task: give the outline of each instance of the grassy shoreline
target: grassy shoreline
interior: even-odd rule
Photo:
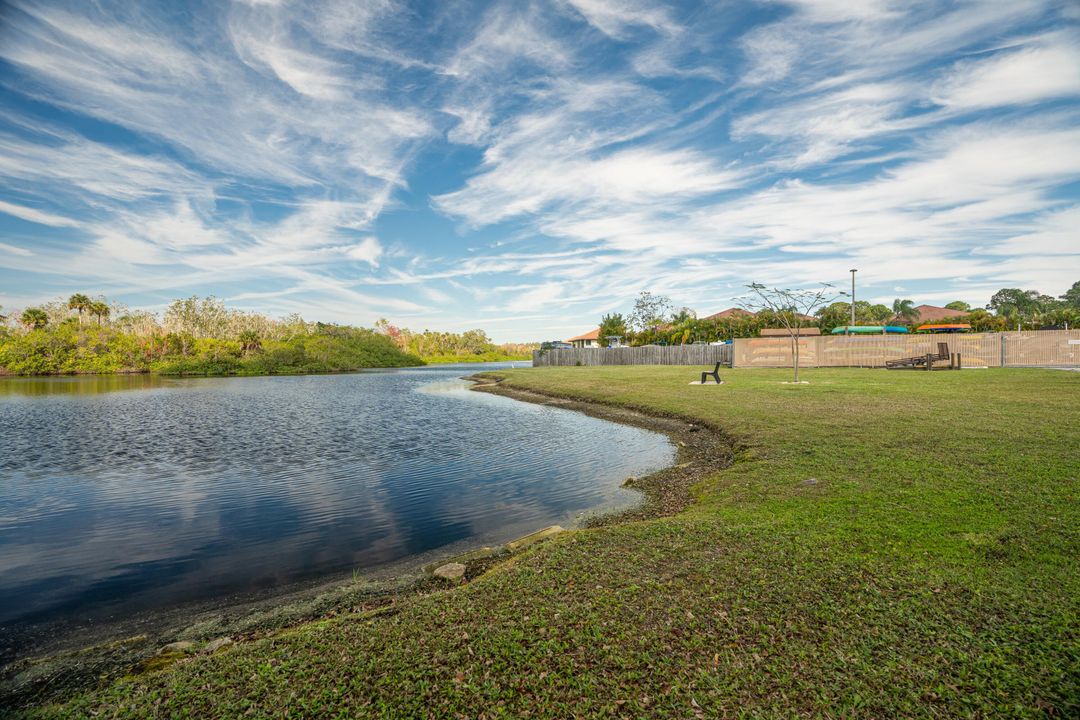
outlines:
[[[527,355],[511,355],[499,353],[487,353],[480,355],[450,356],[439,355],[429,356],[420,356],[425,362],[431,365],[454,364],[478,364],[492,362],[524,362],[531,361],[531,356]]]
[[[55,639],[5,666],[0,665],[0,710],[46,702],[57,702],[98,685],[152,669],[156,671],[186,658],[184,653],[157,657],[154,650],[168,643],[181,640],[194,641],[197,648],[225,635],[241,642],[253,642],[305,623],[344,613],[375,612],[414,596],[449,590],[447,583],[429,575],[433,567],[450,562],[466,563],[466,579],[472,580],[524,550],[542,529],[489,548],[474,540],[418,554],[353,577],[329,577],[245,596],[195,602],[153,613],[155,620],[131,617],[86,629],[59,642]],[[728,439],[679,421],[502,388],[497,374],[482,372],[469,376],[470,389],[537,404],[546,404],[665,434],[679,446],[675,463],[648,476],[627,480],[624,485],[642,492],[642,503],[628,509],[585,511],[581,526],[592,527],[673,514],[691,503],[689,491],[706,467],[719,467],[732,461]]]
[[[28,378],[150,375],[164,377],[247,377],[346,374],[372,370],[399,369],[422,367],[434,365],[473,364],[480,364],[492,362],[527,362],[532,360],[528,357],[508,356],[487,357],[483,356],[451,357],[443,356],[414,358],[420,361],[414,364],[401,364],[339,368],[322,370],[318,369],[295,369],[283,368],[271,370],[255,370],[235,369],[216,371],[211,369],[201,370],[177,371],[153,368],[123,369],[102,371],[86,370],[74,370],[38,373],[9,373],[0,368],[0,379],[9,378]]]
[[[632,409],[721,429],[741,448],[730,467],[704,471],[692,491],[697,502],[677,515],[565,533],[452,592],[402,600],[385,614],[346,613],[83,696],[64,706],[42,709],[40,716],[278,715],[285,706],[296,714],[372,716],[663,716],[824,715],[862,717],[1071,715],[1079,709],[1080,511],[1079,376],[1049,371],[1015,370],[928,374],[857,370],[807,370],[808,386],[783,386],[784,371],[731,371],[725,387],[689,387],[687,368],[548,368],[500,373],[503,389]]]
[[[372,370],[406,369],[427,366],[423,364],[409,365],[368,366],[342,369],[317,370],[309,369],[261,371],[250,371],[240,370],[215,372],[210,370],[202,371],[173,372],[154,369],[120,370],[99,372],[93,371],[73,371],[27,374],[0,373],[0,379],[43,379],[52,378],[148,376],[168,378],[203,377],[266,377],[281,376],[290,377],[304,375],[327,375],[352,374]]]

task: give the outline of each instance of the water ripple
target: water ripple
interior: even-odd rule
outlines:
[[[566,520],[583,509],[629,502],[632,496],[617,486],[628,476],[645,474],[670,462],[675,451],[663,436],[544,406],[535,406],[470,391],[459,377],[478,368],[438,368],[331,376],[173,380],[145,378],[0,379],[0,623],[40,621],[61,616],[78,621],[257,588],[390,562],[460,541],[501,542],[515,533]]]

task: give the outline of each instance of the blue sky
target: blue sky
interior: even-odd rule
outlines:
[[[11,310],[80,290],[151,310],[190,294],[213,294],[240,308],[366,325],[383,316],[413,329],[484,327],[498,341],[565,337],[593,328],[602,313],[627,310],[643,288],[707,314],[729,307],[748,282],[793,286],[848,282],[850,267],[859,268],[860,298],[888,301],[899,296],[940,304],[959,298],[981,306],[998,287],[1017,286],[1060,295],[1080,274],[1080,4],[1037,0],[981,1],[797,0],[665,3],[604,0],[396,2],[392,0],[305,2],[248,0],[232,2],[9,2],[0,6],[0,304]]]

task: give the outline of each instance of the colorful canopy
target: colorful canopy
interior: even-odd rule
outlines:
[[[898,334],[909,333],[908,328],[901,326],[843,326],[832,329],[831,333],[836,335],[847,334],[881,334],[885,333],[894,334]]]
[[[925,324],[916,328],[916,332],[950,333],[959,332],[968,332],[971,328],[970,324],[962,323],[954,324]]]

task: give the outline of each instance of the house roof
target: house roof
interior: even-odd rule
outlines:
[[[701,320],[719,320],[734,317],[740,317],[753,314],[744,309],[736,307],[732,307],[717,313],[701,318]]]
[[[786,328],[764,328],[759,331],[759,337],[789,337],[792,333]],[[802,327],[798,329],[798,336],[818,336],[822,334],[819,327]]]
[[[925,304],[914,307],[917,314],[917,320],[921,323],[930,323],[949,318],[955,318],[964,317],[971,313],[966,311],[962,311],[941,307]]]
[[[600,328],[596,328],[596,329],[581,335],[568,339],[567,342],[582,341],[595,340],[599,340]]]

